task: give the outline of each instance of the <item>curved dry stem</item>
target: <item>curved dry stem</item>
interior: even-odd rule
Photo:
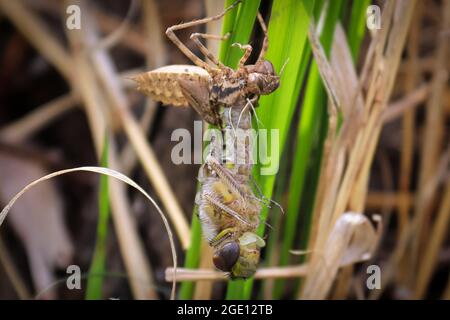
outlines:
[[[141,192],[154,206],[157,210],[165,226],[169,238],[172,254],[174,273],[172,284],[171,299],[175,299],[176,281],[177,259],[173,235],[167,219],[158,205],[150,195],[141,187],[131,179],[121,173],[111,169],[102,167],[95,167],[85,166],[57,171],[40,178],[32,182],[26,186],[10,200],[10,201],[3,209],[0,213],[0,226],[1,226],[8,213],[16,201],[27,191],[39,183],[57,176],[69,173],[82,171],[98,173],[112,177],[126,183]]]

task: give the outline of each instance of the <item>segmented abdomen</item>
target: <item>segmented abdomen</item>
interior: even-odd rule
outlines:
[[[138,85],[137,90],[149,96],[153,99],[161,102],[166,105],[172,105],[180,107],[188,107],[189,105],[180,88],[178,81],[182,79],[195,81],[201,84],[208,84],[210,80],[210,76],[207,71],[200,67],[189,65],[169,65],[144,73],[142,73],[132,78]]]

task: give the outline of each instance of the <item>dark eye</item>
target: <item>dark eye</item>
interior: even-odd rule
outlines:
[[[230,242],[225,244],[222,248],[214,253],[213,260],[215,266],[220,270],[227,272],[231,271],[232,267],[234,266],[238,259],[240,254],[240,248],[238,242]]]
[[[255,66],[255,72],[266,75],[275,75],[275,70],[272,63],[269,61],[265,60],[261,60],[260,62],[259,60]]]
[[[265,60],[263,63],[264,65],[265,73],[270,75],[274,75],[275,73],[275,71],[273,65],[270,61]]]
[[[266,85],[266,84],[263,77],[259,76],[258,76],[256,80],[256,84],[260,91],[263,92],[264,92]]]

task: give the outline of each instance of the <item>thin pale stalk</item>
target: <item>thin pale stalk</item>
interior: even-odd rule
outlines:
[[[23,279],[15,265],[7,247],[6,247],[4,242],[0,237],[0,262],[5,272],[6,276],[17,294],[18,298],[22,300],[26,300],[32,297],[30,293],[28,288],[27,288]]]
[[[156,157],[152,148],[149,144],[138,123],[129,111],[127,99],[118,79],[118,75],[114,65],[110,57],[105,50],[97,50],[92,52],[93,66],[105,90],[106,95],[125,131],[147,175],[154,187],[156,192],[161,200],[174,226],[183,248],[189,247],[190,235],[189,226],[178,202]],[[95,43],[96,39],[94,25],[90,24],[91,28],[89,35],[92,39],[85,39],[90,43]]]
[[[446,234],[449,230],[450,214],[450,178],[443,194],[441,203],[430,234],[432,235],[430,240],[427,244],[424,251],[424,256],[422,257],[414,293],[414,299],[423,299],[430,282],[434,270],[436,266],[438,254],[445,239]]]
[[[153,283],[150,271],[150,266],[144,253],[143,247],[137,234],[134,223],[131,219],[131,211],[126,194],[126,190],[124,186],[116,181],[110,179],[109,183],[112,212],[113,217],[121,251],[124,257],[125,266],[130,276],[130,282],[133,294],[138,299],[158,298],[153,288],[146,285],[148,283]],[[74,79],[74,83],[84,103],[86,112],[91,130],[98,157],[100,158],[104,139],[104,135],[107,130],[107,122],[105,118],[104,110],[106,110],[106,100],[100,93],[100,88],[93,73],[93,69],[88,60],[84,50],[84,43],[82,31],[77,30],[73,30],[67,33],[73,49],[74,62],[76,66],[77,75]],[[114,142],[111,138],[110,144],[109,163],[111,169],[120,169],[117,157],[116,147]],[[143,279],[142,282],[135,279]]]
[[[81,99],[72,92],[55,99],[40,106],[39,106],[34,110],[23,117],[5,126],[0,129],[0,138],[11,143],[16,142],[20,142],[33,135],[35,132],[44,127],[54,120],[68,111],[72,110]]]
[[[293,278],[306,276],[308,268],[308,266],[303,264],[304,265],[299,265],[279,267],[259,268],[254,275],[255,279],[266,279],[289,278]],[[209,269],[194,269],[178,268],[176,275],[176,281],[227,281],[228,279],[225,273]],[[173,269],[169,267],[166,271],[166,281],[173,281]]]
[[[438,163],[444,137],[443,133],[445,122],[443,106],[443,98],[446,86],[447,86],[448,72],[445,67],[448,61],[450,46],[449,41],[445,39],[445,30],[450,30],[450,1],[445,1],[443,5],[442,16],[442,20],[440,29],[442,33],[440,37],[438,37],[434,71],[428,100],[426,104],[426,115],[423,145],[421,151],[421,157],[418,186],[418,191],[419,195],[424,192],[423,188],[432,177]],[[421,206],[422,210],[415,210],[414,214],[418,216],[419,221],[419,228],[418,233],[413,242],[412,257],[412,265],[410,270],[420,270],[419,263],[419,256],[423,249],[422,244],[426,242],[430,221],[431,207]],[[410,279],[415,279],[415,271],[410,272]]]
[[[399,188],[400,192],[408,192],[411,182],[411,173],[413,161],[414,143],[415,119],[414,121],[415,114],[414,110],[407,110],[404,114],[402,120],[402,140],[400,166],[400,173]],[[408,92],[412,91],[416,85],[418,76],[418,62],[419,36],[421,13],[421,2],[419,2],[416,7],[414,19],[418,23],[414,23],[411,27],[407,46],[408,58],[407,78],[405,84],[405,91]],[[401,204],[399,211],[399,222],[398,237],[404,230],[409,221],[408,217],[410,208],[406,202]],[[385,113],[385,121],[387,122],[386,118],[388,118]],[[388,107],[387,111],[393,110]]]

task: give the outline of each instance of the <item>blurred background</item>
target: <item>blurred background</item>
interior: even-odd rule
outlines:
[[[280,155],[280,170],[270,183],[260,180],[264,193],[283,205],[285,215],[274,209],[267,210],[269,227],[262,231],[268,245],[263,252],[261,268],[267,272],[253,283],[227,283],[224,279],[206,280],[202,270],[212,270],[211,251],[201,238],[193,211],[199,165],[175,165],[171,160],[173,130],[183,127],[193,133],[193,121],[200,118],[191,108],[164,107],[137,92],[130,76],[170,64],[193,64],[165,37],[165,30],[172,25],[217,14],[232,0],[155,0],[109,1],[0,0],[0,203],[2,208],[31,181],[57,170],[82,166],[107,166],[129,176],[154,197],[168,217],[174,232],[179,265],[187,270],[201,269],[179,287],[179,297],[189,299],[251,298],[450,299],[450,244],[448,235],[450,211],[450,92],[448,72],[450,57],[450,1],[341,1],[285,1],[244,1],[238,14],[253,22],[259,9],[269,26],[269,55],[278,70],[287,62],[277,99],[290,93],[292,105],[285,113],[274,103],[273,112],[288,114],[281,127],[261,117],[262,124],[284,130],[285,140]],[[169,299],[171,284],[166,279],[166,268],[172,267],[169,238],[156,209],[139,193],[121,183],[109,181],[107,190],[97,174],[76,172],[43,182],[29,191],[15,204],[0,230],[0,299],[133,299]],[[338,130],[334,138],[326,133],[333,124],[325,89],[321,83],[323,66],[312,53],[307,37],[308,22],[301,22],[303,13],[309,13],[323,30],[320,40],[330,60],[341,107]],[[365,217],[364,228],[373,238],[359,238],[360,233],[336,229],[333,223],[323,232],[320,218],[335,191],[334,214],[328,221],[336,222],[347,212],[356,212]],[[176,32],[182,42],[201,56],[189,38],[192,32],[223,33],[222,20]],[[375,3],[390,17],[380,30],[366,30],[366,8]],[[80,290],[70,290],[66,284],[68,265],[79,265],[82,277]],[[370,256],[341,265],[342,257],[367,240]],[[325,275],[311,275],[304,267],[330,258],[337,267]],[[367,265],[381,266],[381,289],[366,288]],[[81,11],[81,29],[70,30],[67,19],[75,12],[67,8],[76,4]],[[262,41],[261,29],[248,25],[249,44],[259,49]],[[334,257],[327,243],[338,242],[348,237],[338,257]],[[283,19],[288,39],[273,39]],[[212,42],[207,45],[223,59],[219,42]],[[356,154],[359,134],[368,138]],[[333,172],[341,172],[337,187],[333,189]],[[272,114],[263,100],[258,111]],[[351,110],[352,103],[370,112]],[[250,61],[255,61],[260,50],[255,48]],[[373,213],[381,216],[382,222],[373,222]],[[311,128],[308,136],[302,136],[303,128]],[[297,81],[289,88],[289,75]],[[234,30],[242,30],[238,18]],[[235,296],[243,287],[245,296]],[[315,269],[327,270],[328,263]],[[373,117],[376,130],[370,132]]]

